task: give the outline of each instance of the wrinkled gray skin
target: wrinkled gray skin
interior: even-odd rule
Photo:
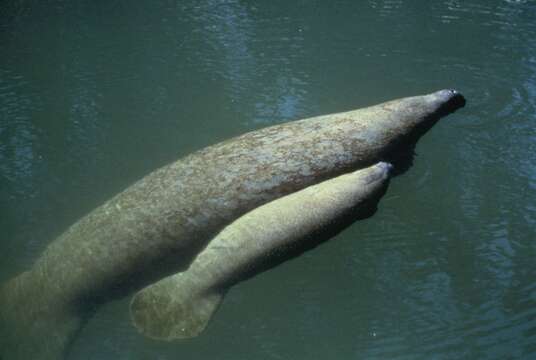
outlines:
[[[171,340],[195,337],[203,331],[231,286],[298,255],[335,235],[357,219],[368,217],[373,212],[380,197],[384,194],[391,167],[388,163],[381,162],[372,166],[330,179],[278,199],[256,208],[242,216],[223,229],[197,256],[188,269],[163,279],[140,291],[133,297],[130,308],[134,325],[145,335],[158,340]]]
[[[146,176],[82,218],[50,244],[32,268],[0,287],[0,352],[4,360],[19,359],[59,359],[93,309],[100,304],[132,293],[168,275],[185,269],[199,251],[224,227],[245,213],[267,202],[346,172],[365,167],[396,154],[404,144],[413,143],[441,117],[464,105],[464,98],[454,90],[443,90],[427,95],[400,99],[349,112],[316,117],[261,129],[203,149],[159,169]]]

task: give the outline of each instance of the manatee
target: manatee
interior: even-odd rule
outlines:
[[[419,137],[432,127],[439,118],[465,105],[464,97],[456,90],[442,90],[427,95],[404,98],[357,110],[305,119],[256,130],[200,150],[152,172],[81,218],[50,243],[31,268],[2,285],[0,289],[0,356],[10,359],[60,359],[82,326],[103,303],[129,295],[165,277],[187,269],[194,258],[222,229],[244,214],[268,202],[337,176],[383,161],[392,161],[398,169],[401,155],[409,153]]]
[[[356,219],[368,217],[375,210],[376,202],[383,193],[391,165],[383,162],[373,166],[327,180],[260,206],[245,214],[223,229],[196,258],[187,270],[166,278],[138,292],[131,302],[130,310],[134,324],[144,335],[161,340],[170,340],[195,337],[204,329],[230,287],[241,281],[251,277],[303,252],[332,237]]]

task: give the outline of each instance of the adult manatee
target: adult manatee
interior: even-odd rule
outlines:
[[[303,252],[330,238],[357,219],[366,217],[374,211],[378,200],[384,192],[391,165],[381,162],[370,167],[336,177],[275,200],[252,210],[239,218],[219,233],[196,258],[187,270],[166,278],[142,290],[132,299],[130,311],[135,325],[143,334],[156,339],[167,340],[196,337],[204,329],[230,287],[243,280],[255,275]]]
[[[185,269],[208,242],[227,225],[249,211],[270,201],[333,177],[406,153],[404,146],[410,146],[441,117],[464,105],[464,96],[453,90],[442,90],[428,95],[405,98],[358,110],[312,118],[264,128],[203,149],[154,171],[80,219],[49,245],[31,268],[0,287],[0,352],[6,359],[58,359],[85,321],[100,304],[132,293],[164,277]]]

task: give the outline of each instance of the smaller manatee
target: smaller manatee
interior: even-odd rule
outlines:
[[[357,219],[370,216],[380,197],[384,194],[392,166],[384,161],[367,168],[333,178],[270,202],[247,213],[223,229],[196,258],[187,271],[175,274],[147,287],[136,294],[131,303],[130,310],[134,325],[145,335],[154,339],[169,340],[195,337],[204,330],[229,288],[237,283],[298,255],[332,237]]]

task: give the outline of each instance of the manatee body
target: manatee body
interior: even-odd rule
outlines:
[[[299,254],[336,234],[355,219],[368,216],[375,207],[386,185],[391,165],[383,162],[370,167],[336,177],[283,197],[256,208],[242,216],[222,230],[196,258],[187,270],[166,278],[142,290],[136,294],[131,303],[131,314],[134,324],[144,334],[155,339],[170,340],[197,336],[205,327],[230,287],[239,282]]]
[[[0,355],[10,359],[22,358],[43,359],[58,359],[92,311],[100,304],[128,295],[162,278],[187,268],[195,256],[223,228],[242,215],[270,201],[350,171],[368,166],[399,153],[403,146],[413,143],[441,117],[464,105],[464,98],[454,90],[442,90],[428,95],[405,98],[358,110],[306,119],[260,129],[203,149],[154,171],[80,219],[50,244],[29,270],[9,281],[0,288],[0,351]]]

